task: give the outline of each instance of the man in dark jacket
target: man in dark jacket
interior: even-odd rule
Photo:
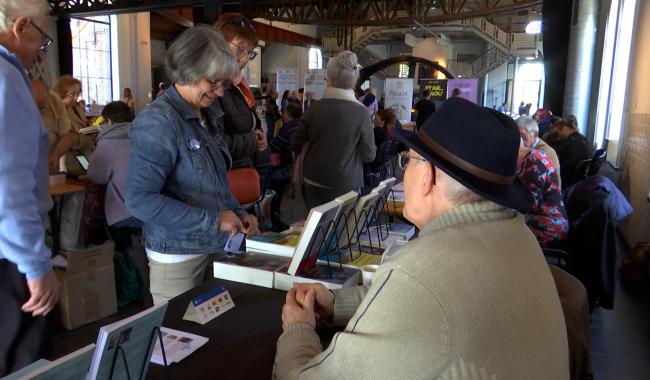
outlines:
[[[416,128],[418,128],[436,111],[436,107],[434,102],[430,98],[430,92],[427,90],[423,90],[423,97],[416,103],[415,108],[417,112],[416,123]]]

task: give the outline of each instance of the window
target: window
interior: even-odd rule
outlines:
[[[540,99],[544,74],[544,68],[543,63],[525,63],[518,66],[518,70],[516,76],[512,108],[513,112],[518,113],[521,102],[525,104],[531,103],[530,116],[539,108],[542,103]]]
[[[601,72],[596,123],[596,129],[594,141],[598,148],[602,147],[606,140],[616,141],[620,140],[624,109],[624,101],[626,92],[629,61],[635,10],[636,0],[612,0],[606,27]],[[615,161],[616,157],[607,157],[611,159]]]
[[[309,61],[308,68],[309,70],[318,69],[322,69],[323,66],[322,61],[322,54],[320,48],[310,48],[309,51]]]
[[[112,101],[111,40],[111,24],[109,16],[97,16],[87,18],[71,19],[72,44],[73,52],[73,76],[82,82],[82,98],[89,106],[94,100],[97,104],[104,105]]]
[[[408,78],[409,74],[409,66],[408,64],[401,63],[399,66],[398,78]]]

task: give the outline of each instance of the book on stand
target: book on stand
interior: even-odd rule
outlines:
[[[86,378],[95,347],[95,344],[91,344],[53,361],[42,359],[2,379],[5,380],[44,380],[48,379],[65,380],[77,380]]]
[[[154,339],[158,340],[158,331],[162,323],[167,307],[167,302],[150,308],[132,316],[100,328],[94,353],[86,380],[105,379],[113,378],[118,379],[145,379],[154,344]]]
[[[347,223],[347,227],[344,231],[339,241],[339,247],[343,248],[357,241],[357,236],[364,228],[369,215],[374,213],[373,209],[376,205],[380,193],[372,192],[359,198],[354,209],[354,211],[348,219]]]
[[[340,207],[340,203],[336,201],[332,201],[311,209],[306,222],[288,269],[288,273],[292,275],[300,274],[303,269],[308,268],[315,263],[320,253],[321,246],[323,246],[331,225]]]
[[[395,177],[390,177],[380,182],[379,185],[385,185],[387,189],[388,190],[392,189],[392,187],[396,184],[397,180]]]

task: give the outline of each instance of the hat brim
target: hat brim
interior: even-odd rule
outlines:
[[[523,212],[531,208],[533,204],[532,194],[530,192],[517,176],[515,177],[513,183],[509,185],[499,185],[479,178],[455,166],[425,146],[417,136],[417,134],[409,131],[396,129],[395,132],[397,139],[408,147],[413,149],[447,174],[468,188],[487,199],[504,206],[513,209]]]

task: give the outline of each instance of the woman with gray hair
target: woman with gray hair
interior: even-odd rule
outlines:
[[[168,90],[143,111],[134,122],[130,130],[132,149],[126,183],[126,205],[131,215],[143,221],[144,240],[150,268],[150,289],[155,303],[159,304],[194,287],[203,281],[205,271],[211,260],[210,254],[225,247],[228,237],[240,232],[252,235],[258,234],[257,219],[243,210],[230,192],[226,173],[233,164],[228,149],[219,132],[223,113],[214,100],[223,93],[224,82],[237,75],[240,70],[226,42],[214,29],[208,26],[196,26],[183,32],[169,48],[166,58],[166,71],[173,83]]]
[[[538,136],[539,132],[539,128],[537,122],[529,116],[521,116],[515,121],[519,129],[520,135],[524,142],[524,145],[528,148],[543,151],[551,161],[557,173],[560,187],[561,189],[560,170],[560,166],[558,156],[554,149]]]
[[[307,205],[311,208],[327,202],[351,190],[358,190],[363,187],[363,164],[374,161],[376,150],[374,142],[373,124],[365,106],[357,101],[353,89],[359,76],[356,53],[344,51],[329,61],[327,67],[327,87],[321,100],[313,103],[300,120],[299,126],[294,132],[291,143],[293,150],[299,152],[305,144],[308,144],[304,159],[304,192]]]

